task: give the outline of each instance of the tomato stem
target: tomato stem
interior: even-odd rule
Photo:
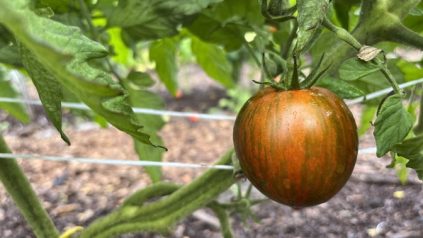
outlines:
[[[328,18],[325,18],[323,24],[323,25],[336,34],[336,36],[351,46],[358,51],[362,48],[362,44],[351,34],[346,30],[331,23]],[[387,79],[397,94],[401,95],[402,93],[395,79],[389,70],[385,62],[376,57],[371,61],[378,65],[381,71]]]
[[[291,82],[290,89],[295,89],[293,90],[300,89],[300,86],[298,72],[297,57],[295,54],[293,57],[294,65],[292,77]]]
[[[336,26],[326,17],[325,17],[323,22],[323,26],[324,26],[331,31],[336,34],[337,37],[347,43],[351,46],[357,50],[361,50],[360,49],[362,46],[360,42],[346,30],[344,28]]]
[[[97,220],[80,233],[81,238],[87,237],[91,238],[100,237],[111,237],[130,232],[148,231],[165,232],[180,219],[190,214],[196,210],[209,204],[221,193],[229,188],[235,181],[232,170],[209,170],[201,176],[189,184],[178,189],[166,197],[150,203],[137,205],[132,203],[122,206],[106,216]],[[232,158],[233,150],[232,149],[219,160],[218,164],[230,164]]]
[[[385,34],[384,33],[385,38],[391,41],[412,46],[417,48],[421,50],[423,50],[423,37],[419,34],[411,30],[407,27],[402,24],[402,23],[399,22],[393,25],[394,26],[389,27]]]
[[[414,133],[418,135],[422,133],[423,133],[423,96],[421,96],[420,99],[420,107],[418,119],[418,122],[415,128],[414,129]]]
[[[24,217],[32,228],[36,236],[44,238],[56,237],[60,236],[48,214],[42,206],[40,201],[31,186],[27,178],[18,164],[16,160],[12,160],[0,158],[0,180],[3,184],[6,190],[14,201]],[[0,136],[0,153],[10,153],[10,151],[1,135]]]

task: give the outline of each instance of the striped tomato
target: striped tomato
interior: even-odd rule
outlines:
[[[233,134],[235,148],[242,169],[245,175],[257,189],[273,200],[294,207],[303,207],[316,205],[325,202],[335,195],[344,185],[352,173],[356,160],[358,149],[358,137],[354,118],[344,102],[333,93],[326,89],[315,87],[308,89],[281,91],[269,87],[260,91],[245,104],[238,115],[235,124]]]

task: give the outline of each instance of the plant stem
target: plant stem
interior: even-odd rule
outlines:
[[[414,133],[418,135],[422,133],[423,131],[423,96],[421,96],[420,101],[420,107],[419,111],[418,122],[416,126],[413,131],[414,131]]]
[[[336,26],[326,17],[325,18],[323,22],[323,25],[331,31],[335,33],[337,36],[339,38],[357,50],[361,50],[360,49],[362,46],[360,42],[346,30],[343,28]]]
[[[81,13],[87,22],[88,28],[90,32],[93,39],[97,41],[99,40],[99,35],[97,30],[93,24],[92,23],[92,18],[88,8],[84,0],[79,0],[79,4],[81,9]],[[109,59],[108,57],[105,61],[108,67],[109,67],[109,71],[114,75],[119,82],[123,81],[119,74],[115,71],[115,69]]]
[[[91,21],[91,15],[89,11],[87,6],[86,5],[84,0],[79,0],[79,4],[81,8],[81,13],[87,22],[88,26],[89,29],[93,38],[96,39],[98,38],[98,34],[96,30]]]
[[[298,72],[297,57],[298,56],[294,55],[293,56],[294,65],[293,72],[291,80],[290,89],[291,89],[295,90],[300,89],[299,78]]]
[[[297,35],[298,23],[296,18],[292,18],[293,21],[290,21],[291,26],[291,30],[286,43],[282,48],[281,46],[281,54],[282,58],[286,59],[287,61],[288,57],[288,56],[292,55],[293,50],[295,45],[295,40]]]
[[[387,40],[398,43],[407,45],[423,50],[423,36],[413,31],[402,24],[398,23],[389,28],[386,32],[384,36]]]
[[[253,59],[255,63],[260,69],[262,73],[263,74],[270,78],[271,78],[271,76],[266,74],[265,70],[264,70],[262,65],[259,60],[254,51],[251,47],[247,41],[244,41],[244,45],[246,46],[247,50]]]
[[[394,77],[389,70],[385,64],[381,62],[380,61],[379,59],[375,58],[374,60],[379,66],[381,70],[381,71],[385,76],[386,77],[393,88],[396,94],[402,95],[402,92],[397,83]]]
[[[217,202],[213,202],[208,205],[208,206],[211,210],[212,209],[218,219],[219,219],[221,227],[221,232],[224,238],[231,238],[233,237],[230,223],[228,214],[227,213],[223,207],[218,203]]]
[[[16,161],[17,160],[4,159],[0,158],[0,180],[11,197],[33,230],[36,236],[42,238],[52,238],[60,236],[57,230],[49,216],[42,206],[41,203],[36,194],[33,190],[28,180]],[[0,153],[10,153],[10,151],[1,135],[0,136]]]
[[[178,220],[190,214],[194,211],[205,206],[211,202],[221,193],[227,190],[235,181],[233,177],[233,172],[229,170],[209,170],[191,183],[182,187],[168,196],[157,201],[139,206],[124,206],[111,213],[105,217],[97,220],[87,228],[81,232],[80,238],[109,237],[131,232],[149,231],[164,232],[168,231]],[[231,161],[231,157],[234,151],[231,150],[217,163],[222,164],[229,164]]]
[[[337,35],[337,37],[344,41],[357,50],[360,50],[362,46],[360,42],[351,34],[346,30],[333,24],[326,18],[325,17],[323,24],[326,27]],[[383,62],[378,58],[371,60],[376,63],[379,67],[381,71],[385,76],[397,94],[402,95],[401,91],[395,79],[384,62]]]

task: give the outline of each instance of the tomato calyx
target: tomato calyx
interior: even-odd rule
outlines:
[[[298,63],[298,58],[295,54],[292,58],[293,62],[292,68],[287,66],[287,61],[280,56],[276,53],[271,50],[266,50],[266,52],[262,54],[262,64],[264,75],[266,76],[263,81],[259,81],[253,80],[254,83],[265,86],[269,86],[277,90],[283,90],[281,91],[292,90],[306,89],[310,88],[317,83],[317,82],[330,68],[332,64],[330,63],[322,69],[322,63],[326,54],[322,55],[316,65],[312,70],[309,75],[304,75],[300,69],[301,67]],[[281,80],[277,80],[278,77],[282,78]],[[285,80],[290,77],[290,80]]]
[[[325,56],[325,54],[322,54],[321,59],[320,57],[319,61],[316,66],[308,76],[301,82],[300,87],[303,88],[309,88],[313,86],[329,69],[331,67],[332,63],[328,64],[329,65],[324,68],[325,69],[319,70],[321,67],[321,65]]]
[[[277,90],[285,91],[289,89],[288,88],[282,84],[274,81],[267,80],[262,82],[254,80],[251,80],[255,83],[260,85],[269,86]]]

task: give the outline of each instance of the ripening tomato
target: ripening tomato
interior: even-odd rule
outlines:
[[[239,159],[241,167],[245,175],[257,189],[270,198],[280,203],[299,208],[316,205],[327,201],[337,193],[345,184],[353,171],[358,151],[358,138],[356,124],[350,111],[341,99],[327,89],[315,87],[308,89],[282,91],[269,87],[260,91],[245,104],[238,115],[234,126],[233,137],[236,153]]]

